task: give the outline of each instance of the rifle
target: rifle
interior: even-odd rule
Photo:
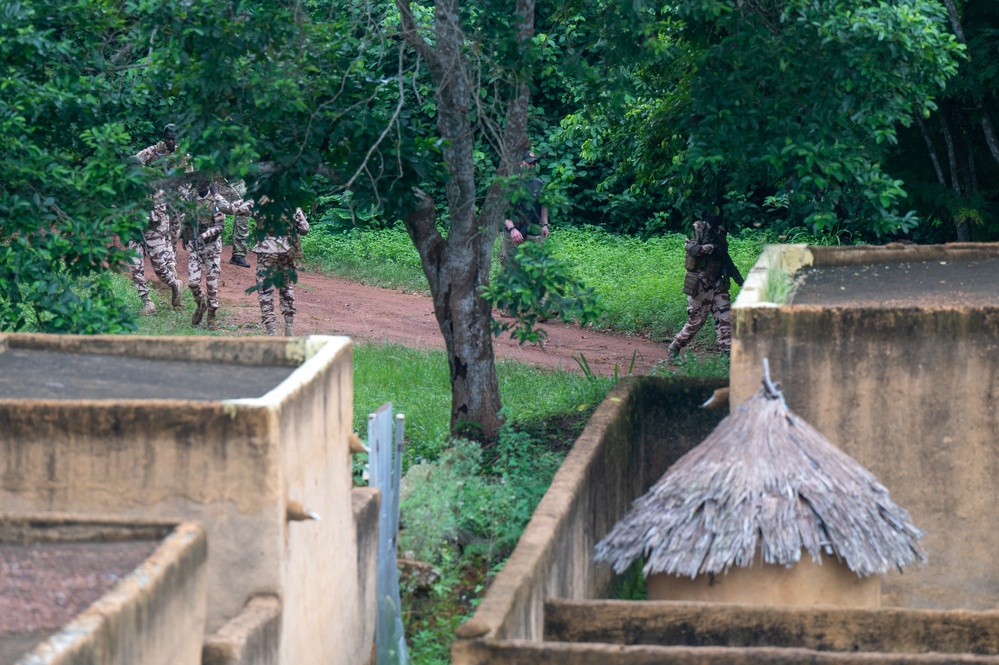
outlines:
[[[744,279],[731,257],[728,251],[728,244],[723,232],[719,234],[717,229],[713,226],[709,226],[710,239],[715,247],[715,254],[722,260],[722,276],[729,278],[741,287],[744,283]]]

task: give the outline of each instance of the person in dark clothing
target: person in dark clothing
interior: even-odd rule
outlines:
[[[503,267],[509,266],[510,258],[518,246],[526,240],[542,243],[549,235],[548,210],[541,202],[543,184],[540,178],[532,174],[524,180],[520,196],[510,205],[508,216],[504,221],[504,230],[502,241],[500,261]],[[528,171],[534,168],[539,160],[533,150],[528,150],[524,154],[521,166],[523,170]]]

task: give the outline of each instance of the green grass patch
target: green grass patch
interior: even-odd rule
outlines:
[[[572,275],[594,290],[601,301],[603,313],[597,323],[597,328],[631,334],[642,334],[661,341],[668,340],[681,328],[686,319],[686,299],[682,292],[685,237],[681,234],[670,234],[648,238],[614,235],[593,227],[555,229],[546,245],[554,257],[569,264]],[[303,238],[303,268],[337,275],[362,283],[407,291],[428,293],[428,287],[419,256],[407,233],[400,227],[365,230],[354,228],[343,230],[333,224],[317,225],[314,232]],[[739,237],[730,238],[730,254],[744,275],[753,266],[767,240],[763,233],[745,229]],[[714,342],[714,330],[706,325],[694,344],[706,345]],[[493,264],[494,275],[499,269],[497,240]],[[737,297],[739,288],[733,284],[731,297]]]
[[[394,411],[406,415],[407,465],[436,460],[447,441],[449,433],[451,398],[447,356],[443,351],[413,349],[399,345],[361,343],[354,346],[354,379],[355,427],[362,435],[366,433],[368,415],[387,402],[392,402]],[[496,362],[501,398],[514,422],[535,423],[582,414],[588,415],[603,398],[613,383],[611,379],[599,377],[588,378],[571,372],[546,370],[514,361],[503,360]]]
[[[335,225],[319,223],[302,240],[303,255],[302,265],[303,269],[331,273],[363,284],[398,289],[411,292],[430,292],[418,253],[405,230],[398,228],[363,230],[356,229],[338,230]]]

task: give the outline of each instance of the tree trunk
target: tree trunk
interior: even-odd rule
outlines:
[[[960,181],[960,177],[955,147],[952,134],[944,113],[942,109],[940,113],[941,126],[946,145],[949,165],[951,173],[951,180],[952,188],[959,199],[963,196]],[[955,216],[954,222],[956,235],[959,242],[966,242],[970,241],[970,225],[966,222]]]
[[[446,241],[437,231],[435,205],[426,194],[417,191],[418,207],[404,220],[408,232],[419,252],[425,273],[429,280],[436,318],[445,341],[449,364],[452,393],[451,432],[494,438],[500,428],[499,412],[501,405],[491,337],[489,304],[477,295],[477,286],[488,273],[489,264],[481,261],[476,250],[452,253],[451,236]]]
[[[987,146],[994,160],[999,164],[999,144],[987,109],[981,100],[981,96],[977,89],[973,89],[974,108],[981,111],[981,117],[980,122]],[[956,5],[953,0],[944,0],[952,27],[959,42],[963,44],[967,43]]]
[[[408,232],[417,249],[430,286],[436,318],[446,344],[452,389],[451,430],[456,433],[470,433],[490,440],[498,436],[501,405],[492,344],[491,307],[479,294],[480,287],[488,285],[492,251],[505,205],[499,185],[495,183],[488,192],[481,216],[476,213],[475,138],[469,106],[477,92],[469,75],[467,38],[461,27],[459,0],[439,0],[435,3],[433,48],[420,34],[407,0],[397,0],[404,39],[418,51],[427,63],[436,86],[438,132],[444,140],[443,158],[450,177],[445,188],[451,223],[446,239],[437,231],[435,204],[424,192],[416,192],[417,207],[404,221]],[[524,82],[514,82],[500,146],[499,177],[509,175],[520,162],[519,152],[527,147],[526,128],[528,93]],[[534,0],[517,0],[521,43],[529,45],[533,30]]]

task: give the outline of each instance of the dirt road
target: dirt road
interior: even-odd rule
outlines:
[[[403,293],[303,271],[296,286],[296,334],[346,335],[358,340],[397,343],[416,348],[444,348],[444,342],[434,317],[430,298],[424,295]],[[577,358],[584,357],[595,374],[612,375],[616,366],[621,375],[627,374],[634,358],[634,374],[646,374],[666,356],[666,344],[639,337],[605,333],[553,322],[543,325],[549,336],[544,347],[530,344],[520,345],[506,334],[493,341],[497,356],[554,368],[581,372]],[[244,292],[255,281],[255,268],[240,268],[229,263],[232,248],[224,247],[220,298],[226,318],[221,322],[248,334],[262,334],[257,296]],[[186,284],[186,253],[181,252],[179,271]],[[253,254],[247,258],[255,266]]]

